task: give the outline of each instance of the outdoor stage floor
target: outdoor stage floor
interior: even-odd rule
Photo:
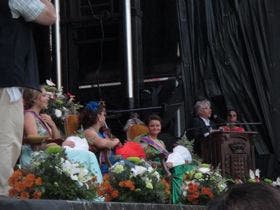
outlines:
[[[109,203],[103,202],[88,202],[76,201],[54,200],[23,200],[13,199],[1,197],[0,200],[0,210],[206,210],[206,207],[202,206],[182,205],[162,204],[140,203],[121,203],[113,202]]]

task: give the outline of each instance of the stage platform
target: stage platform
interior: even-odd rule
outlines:
[[[161,204],[141,203],[128,203],[106,202],[87,202],[77,201],[55,200],[23,200],[13,199],[1,197],[0,200],[0,210],[206,210],[206,206],[184,205]]]

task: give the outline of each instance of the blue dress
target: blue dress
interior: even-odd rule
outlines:
[[[99,152],[99,154],[97,156],[99,157],[100,165],[101,173],[104,174],[108,173],[109,169],[109,165],[105,163],[105,153],[103,152]],[[115,155],[113,151],[110,151],[109,159],[112,165],[117,162],[116,157],[115,159]],[[105,135],[99,132],[98,134],[100,138],[105,139]]]

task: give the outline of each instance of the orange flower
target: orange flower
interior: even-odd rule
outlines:
[[[14,172],[10,178],[9,178],[8,182],[10,186],[15,186],[17,182],[21,180],[22,178],[22,174],[21,170],[17,169],[19,170],[14,171]]]
[[[109,202],[113,199],[108,195],[106,196],[105,197],[105,202]]]
[[[26,187],[25,186],[22,182],[17,182],[14,187],[16,191],[17,190],[19,192],[20,192],[24,191]]]
[[[32,174],[28,174],[25,178],[23,182],[23,183],[27,188],[31,188],[33,185],[35,180],[35,176]]]
[[[42,192],[38,191],[35,191],[33,194],[33,198],[36,199],[40,199],[42,195]]]
[[[121,181],[119,184],[120,187],[128,188],[132,191],[136,190],[135,189],[135,186],[133,181],[129,180],[123,180],[125,181]]]
[[[164,186],[164,190],[167,195],[171,194],[170,193],[170,190],[171,186],[169,181],[163,178],[162,180],[161,178],[161,182]]]
[[[112,199],[117,197],[118,195],[118,191],[113,189],[113,188],[109,182],[108,180],[105,180],[99,187],[97,191],[98,195],[104,197],[105,197],[105,201],[108,202],[112,200]]]
[[[111,194],[112,199],[117,198],[119,196],[119,192],[117,190],[113,190]]]
[[[13,188],[9,189],[9,196],[12,197],[16,196],[17,194],[17,190]]]
[[[199,185],[195,183],[192,183],[192,182],[188,184],[188,192],[193,193],[198,191],[198,189]]]
[[[187,200],[193,204],[198,204],[199,202],[199,193],[197,192],[193,192],[195,193],[189,193],[187,196]]]
[[[27,199],[31,197],[37,199],[41,197],[42,193],[43,192],[37,191],[36,192],[34,188],[36,183],[36,185],[40,185],[42,184],[42,180],[40,177],[36,177],[34,174],[30,173],[27,174],[22,171],[19,169],[15,171],[9,179],[9,184],[11,187],[9,191],[9,195],[10,197],[14,197],[22,199]]]
[[[39,177],[35,179],[35,184],[38,185],[42,185],[42,181],[41,177]]]
[[[103,176],[103,180],[106,181],[106,180],[110,180],[110,178],[109,174],[104,174]]]
[[[28,193],[24,191],[20,193],[20,199],[28,199],[29,197],[29,193]]]
[[[18,169],[15,171],[14,172],[13,176],[18,178],[21,177],[22,177],[22,171],[19,169]]]
[[[210,188],[208,187],[202,187],[201,192],[201,194],[206,195],[210,198],[214,198],[212,197],[214,196]]]

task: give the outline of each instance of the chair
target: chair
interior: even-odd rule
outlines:
[[[68,115],[65,120],[64,126],[65,130],[65,135],[68,136],[75,134],[76,132],[79,128],[79,122],[78,115],[72,114],[74,115]]]
[[[127,140],[132,140],[136,137],[143,134],[147,134],[149,131],[147,127],[148,126],[146,126],[142,124],[135,124],[131,126],[130,126],[127,131]]]

